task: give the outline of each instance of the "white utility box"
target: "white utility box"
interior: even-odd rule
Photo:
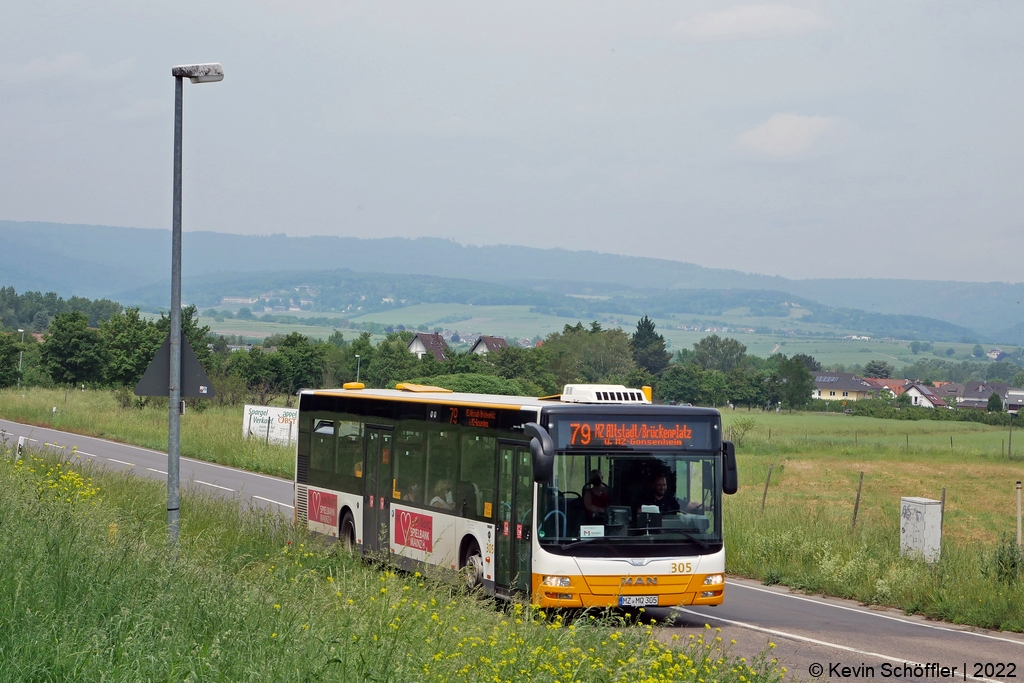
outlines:
[[[940,501],[916,497],[902,497],[901,502],[900,525],[900,541],[901,555],[920,558],[931,564],[939,559],[941,550],[942,505]]]

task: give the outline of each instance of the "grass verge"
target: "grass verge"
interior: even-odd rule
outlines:
[[[181,540],[175,558],[166,549],[161,486],[121,474],[78,469],[46,455],[15,462],[0,456],[0,545],[9,550],[0,555],[0,681],[182,680],[497,681],[778,681],[783,675],[765,655],[749,664],[730,657],[713,633],[669,647],[656,641],[651,625],[635,625],[608,616],[586,615],[570,623],[520,604],[498,605],[431,578],[378,569],[304,534],[279,518],[254,509],[240,510],[236,503],[193,494],[183,497]]]

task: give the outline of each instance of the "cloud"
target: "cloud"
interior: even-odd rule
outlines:
[[[789,38],[825,28],[830,24],[822,12],[815,8],[778,4],[754,4],[738,6],[711,12],[702,13],[681,21],[674,26],[674,32],[686,38],[701,41],[714,41],[754,39]]]
[[[829,138],[842,129],[843,120],[836,117],[804,116],[793,114],[775,114],[765,122],[739,135],[735,142],[735,147],[740,150],[771,158],[782,159],[798,158],[818,148]]]
[[[39,81],[66,78],[85,83],[117,81],[127,77],[134,69],[134,58],[125,59],[102,68],[95,68],[82,53],[67,53],[48,58],[37,58],[21,64],[0,64],[0,83],[21,84]]]

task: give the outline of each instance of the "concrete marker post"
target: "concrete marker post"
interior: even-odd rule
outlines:
[[[1016,483],[1017,505],[1017,541],[1018,547],[1022,547],[1022,483],[1019,479]]]

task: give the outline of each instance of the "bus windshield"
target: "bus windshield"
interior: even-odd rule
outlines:
[[[563,452],[555,455],[553,479],[540,487],[538,503],[538,541],[547,550],[561,554],[629,556],[653,556],[676,553],[695,554],[718,551],[722,542],[720,513],[721,494],[720,467],[721,458],[709,453],[701,454],[670,452],[645,453],[629,452],[575,454]]]

